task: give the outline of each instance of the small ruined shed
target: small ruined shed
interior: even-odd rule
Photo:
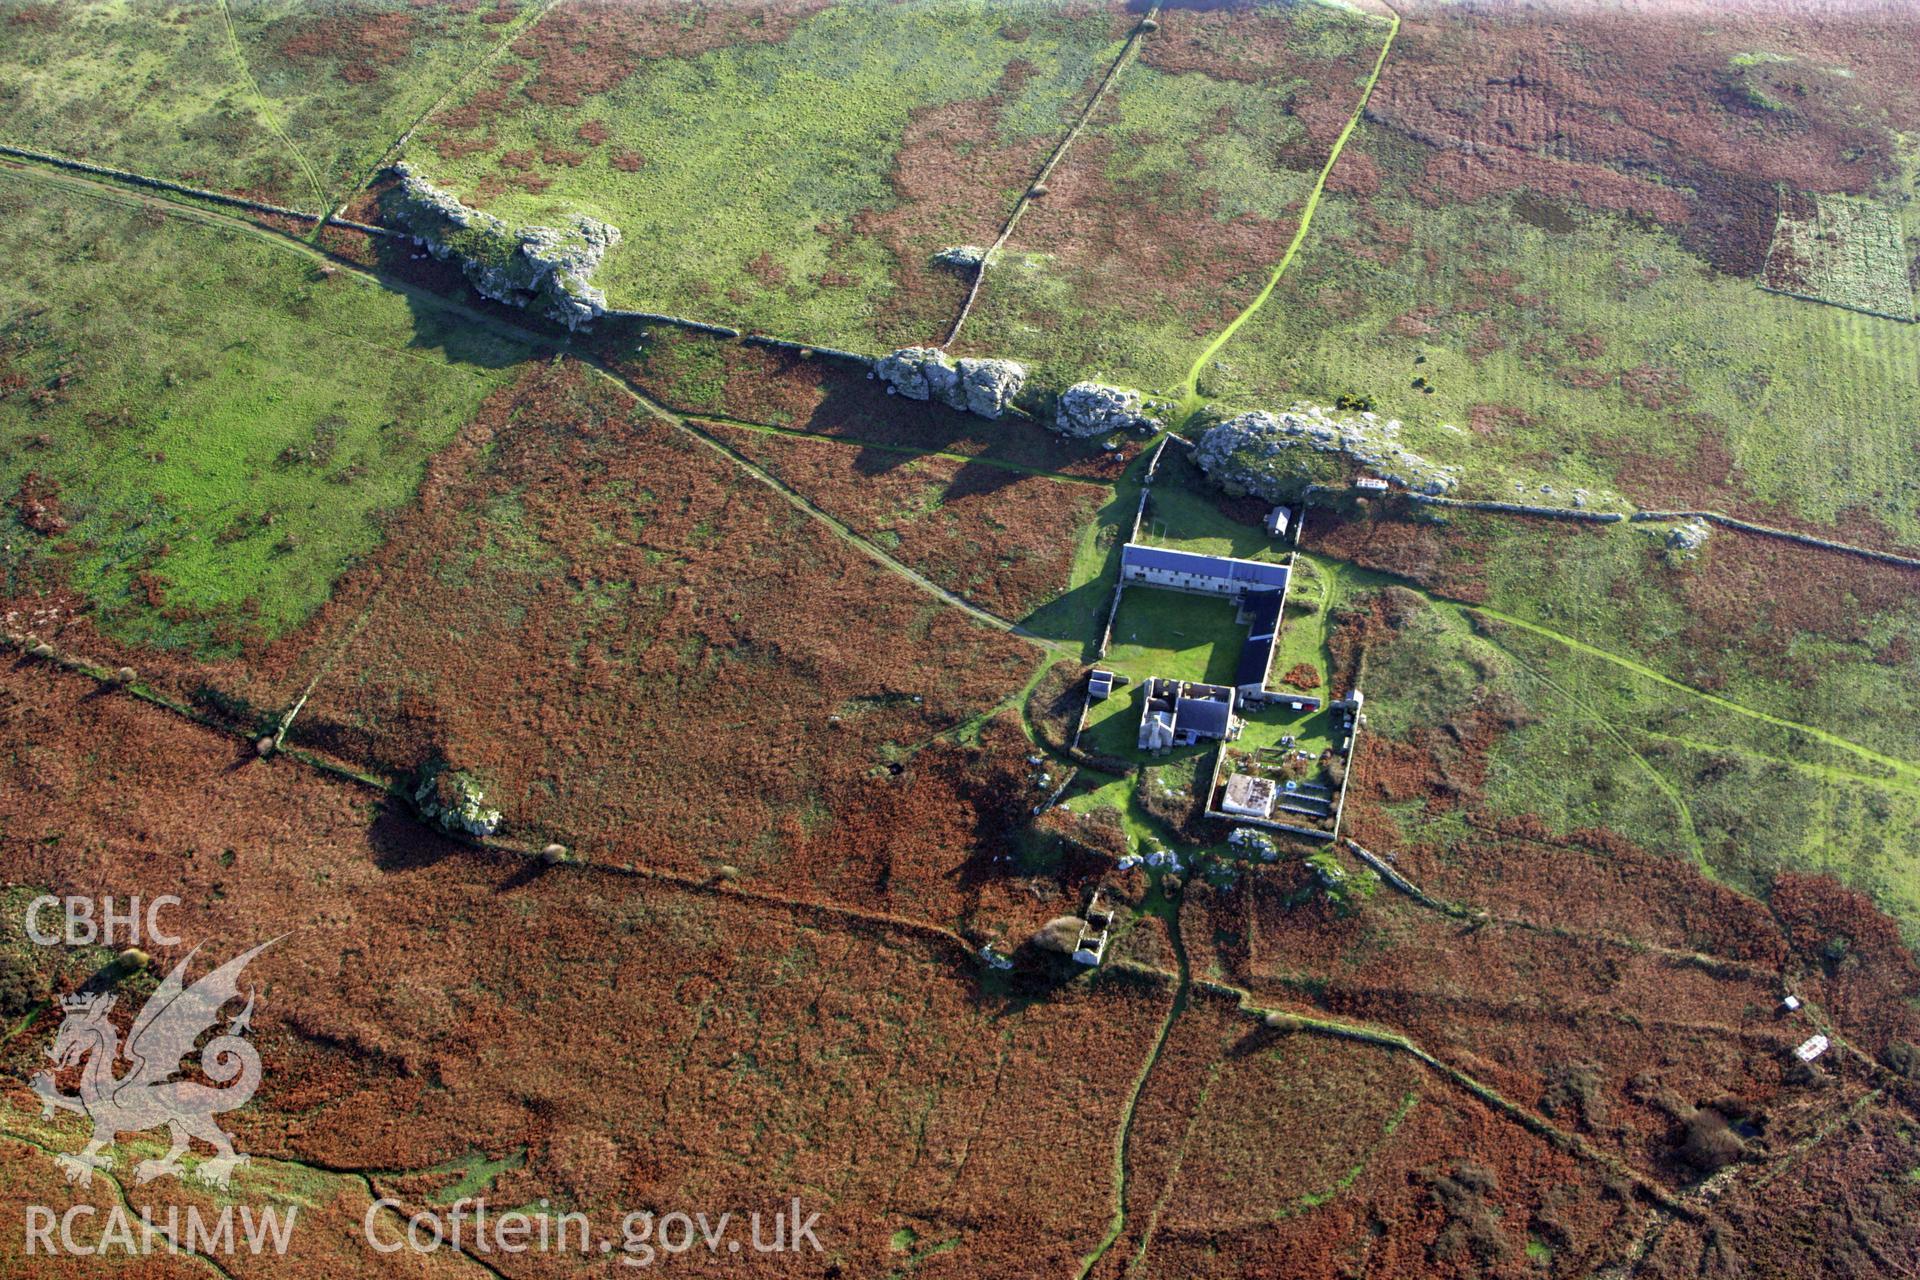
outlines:
[[[1273,780],[1243,773],[1235,773],[1228,778],[1220,805],[1221,812],[1243,817],[1270,818],[1277,798],[1278,788]]]
[[[1096,888],[1090,900],[1084,916],[1085,924],[1072,957],[1078,963],[1089,966],[1097,966],[1103,958],[1109,935],[1108,931],[1112,921],[1112,908],[1104,901],[1103,890]]]

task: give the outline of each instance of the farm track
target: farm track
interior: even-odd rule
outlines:
[[[1240,328],[1266,304],[1303,244],[1331,173],[1362,117],[1378,82],[1400,27],[1399,15],[1390,10],[1388,32],[1354,109],[1336,140],[1310,192],[1294,234],[1263,289],[1203,350],[1190,369],[1180,389],[1180,408],[1183,421],[1200,408],[1199,381],[1206,367],[1226,345]]]
[[[238,37],[228,0],[220,0],[220,10],[232,55],[257,105],[260,117],[301,169],[322,213],[328,208],[328,197],[323,183],[307,158],[278,120],[269,101],[259,87]]]
[[[521,341],[538,350],[563,350],[617,385],[656,418],[696,438],[774,490],[797,509],[826,525],[835,535],[943,602],[966,612],[977,621],[1031,641],[1058,655],[1067,655],[1071,647],[1027,633],[1018,624],[981,609],[901,563],[816,506],[805,497],[675,411],[656,402],[633,383],[596,360],[573,351],[569,342],[523,330],[508,322],[429,291],[421,290],[360,267],[290,235],[259,226],[239,217],[224,215],[161,197],[139,195],[109,183],[90,181],[67,174],[49,175],[35,169],[35,176],[91,191],[99,196],[164,209],[170,214],[231,231],[243,231],[283,248],[305,253],[389,289],[400,292]],[[1331,1019],[1302,1017],[1301,1027],[1311,1033],[1357,1040],[1409,1054],[1456,1085],[1556,1145],[1626,1174],[1663,1211],[1697,1218],[1698,1209],[1603,1152],[1588,1148],[1582,1139],[1558,1129],[1549,1122],[1505,1098],[1470,1075],[1441,1061],[1406,1037],[1394,1033]],[[931,922],[777,894],[755,892],[730,883],[719,883],[677,873],[580,859],[555,870],[628,876],[677,886],[686,890],[762,901],[801,913],[910,932],[925,939],[959,947],[957,963],[968,963],[972,950],[959,934]],[[1920,766],[1883,756],[1847,739],[1765,713],[1686,685],[1637,662],[1551,630],[1487,608],[1459,605],[1459,610],[1476,612],[1526,631],[1533,632],[1576,651],[1611,663],[1648,679],[1736,713],[1802,733],[1888,769],[1904,780],[1899,789],[1920,785]],[[1089,1274],[1125,1232],[1132,1189],[1127,1186],[1126,1157],[1134,1110],[1146,1088],[1177,1019],[1191,995],[1194,983],[1183,947],[1179,944],[1177,918],[1171,931],[1180,967],[1176,974],[1157,969],[1146,970],[1177,981],[1174,1002],[1130,1096],[1116,1138],[1116,1216],[1107,1237],[1084,1263],[1081,1276]],[[1190,396],[1204,366],[1268,298],[1306,235],[1307,224],[1330,171],[1365,106],[1366,96],[1349,122],[1316,185],[1306,213],[1289,249],[1254,305],[1236,317],[1196,364],[1187,384]],[[918,450],[704,415],[714,421],[803,438],[834,440],[850,446],[881,448],[917,456],[922,453],[1046,476],[1063,481],[1097,484],[1101,482],[960,454]],[[301,763],[392,793],[392,789],[378,780],[296,750],[283,752]],[[219,726],[164,698],[142,693],[146,700],[218,730]],[[1237,994],[1244,1008],[1252,1006],[1255,998],[1245,989],[1208,981],[1198,984],[1222,994]],[[1398,25],[1397,15],[1366,87],[1369,97],[1379,76]],[[1871,1100],[1871,1096],[1850,1107],[1843,1120],[1800,1145],[1809,1147],[1851,1120]],[[1620,939],[1622,945],[1639,947],[1697,961],[1716,959]],[[1495,923],[1523,928],[1540,929],[1577,936],[1571,932],[1512,918],[1496,918]],[[527,857],[533,851],[489,842],[486,847]],[[468,77],[500,54],[498,48],[468,73]],[[529,26],[553,6],[550,2],[525,23]],[[440,106],[438,102],[421,115],[422,121]],[[1098,94],[1086,109],[1089,115],[1097,104]],[[220,1275],[228,1274],[210,1261],[209,1266]],[[476,1264],[495,1275],[493,1269],[476,1259]],[[1001,241],[1013,229],[1010,221]],[[1120,68],[1117,62],[1108,79]],[[1142,1257],[1148,1241],[1142,1240]],[[510,44],[511,35],[499,47]],[[320,674],[331,667],[330,659]]]
[[[1690,737],[1647,730],[1638,730],[1647,738],[1706,755],[1721,753],[1738,756],[1769,766],[1796,770],[1842,786],[1866,785],[1907,795],[1920,797],[1920,784],[1905,782],[1892,778],[1852,772],[1835,766],[1812,761],[1780,757],[1743,746],[1708,742]]]
[[[1017,200],[997,238],[982,257],[966,297],[941,346],[950,346],[955,342],[983,287],[987,272],[996,254],[1003,248],[1035,196],[1035,188],[1042,186],[1081,134],[1123,68],[1135,56],[1145,21],[1157,21],[1160,5],[1156,0],[1128,36],[1115,60],[1091,95],[1076,121]]]
[[[1107,1232],[1084,1260],[1075,1280],[1086,1280],[1126,1230],[1132,1188],[1128,1176],[1128,1160],[1135,1114],[1141,1098],[1162,1056],[1175,1024],[1190,1002],[1193,983],[1188,956],[1181,935],[1179,923],[1180,905],[1177,901],[1168,923],[1169,940],[1176,956],[1177,972],[1169,974],[1162,970],[1150,971],[1175,980],[1175,989],[1168,1011],[1122,1111],[1116,1137],[1113,1172],[1115,1207]]]
[[[1582,697],[1510,648],[1496,640],[1493,645],[1543,684],[1557,692],[1586,715],[1590,722],[1615,741],[1674,809],[1687,847],[1696,865],[1711,878],[1713,872],[1696,829],[1691,810],[1679,788],[1638,751],[1624,733]]]
[[[328,222],[336,220],[357,191],[365,189],[381,171],[393,163],[421,126],[444,107],[478,75],[501,57],[520,36],[540,21],[563,0],[542,0],[542,2],[507,26],[500,39],[418,114],[402,133],[385,150],[371,168],[336,200],[329,196],[323,208],[330,210],[315,230],[316,237]]]
[[[1727,711],[1797,733],[1875,764],[1908,781],[1920,782],[1920,765],[1885,755],[1837,734],[1777,716],[1683,683],[1645,664],[1540,625],[1483,605],[1454,604],[1459,612],[1478,614],[1557,643],[1577,653],[1609,663],[1661,686],[1680,692]]]

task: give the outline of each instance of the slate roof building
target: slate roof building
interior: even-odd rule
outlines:
[[[1284,592],[1291,572],[1288,565],[1193,553],[1129,542],[1123,546],[1121,576],[1123,581],[1192,592],[1238,597],[1254,591]]]
[[[1235,691],[1232,687],[1210,685],[1153,677],[1145,685],[1146,696],[1138,738],[1139,750],[1160,751],[1175,746],[1190,746],[1203,739],[1230,739],[1238,736],[1241,726],[1234,714]]]
[[[1249,593],[1242,598],[1249,625],[1249,634],[1240,656],[1235,675],[1235,686],[1242,695],[1257,697],[1264,692],[1277,644],[1285,591],[1263,590]]]

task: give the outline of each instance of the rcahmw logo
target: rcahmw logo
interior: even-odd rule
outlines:
[[[247,1039],[258,993],[241,990],[240,978],[247,965],[278,938],[231,959],[190,984],[185,979],[197,947],[175,965],[134,1017],[124,1039],[111,1015],[119,998],[107,991],[87,990],[61,998],[62,1019],[46,1052],[55,1069],[36,1072],[29,1084],[41,1100],[43,1120],[62,1110],[86,1117],[92,1135],[80,1150],[53,1156],[69,1183],[90,1188],[96,1172],[111,1175],[118,1136],[165,1129],[171,1142],[164,1155],[139,1161],[132,1169],[135,1184],[184,1175],[226,1190],[236,1169],[248,1163],[214,1117],[246,1105],[258,1088],[263,1071],[259,1053]],[[84,1202],[63,1209],[31,1204],[26,1209],[26,1251],[29,1255],[168,1252],[231,1253],[238,1244],[253,1252],[285,1252],[298,1209],[225,1205],[216,1212],[171,1206],[159,1211],[127,1202],[103,1210]],[[122,925],[137,933],[144,922],[148,941],[167,944],[157,925],[157,910],[172,898],[156,898],[143,915],[136,905],[121,912],[90,910],[90,900],[42,898],[28,909],[29,936],[38,942],[92,941]],[[47,903],[64,908],[65,934],[47,934],[36,917]],[[183,1165],[196,1141],[212,1149],[212,1156]],[[66,1092],[59,1080],[77,1074],[77,1092]]]

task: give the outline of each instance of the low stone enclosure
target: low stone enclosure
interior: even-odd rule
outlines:
[[[1301,762],[1290,747],[1265,747],[1239,754],[1224,740],[1217,751],[1204,806],[1205,816],[1225,822],[1258,826],[1316,840],[1333,841],[1338,838],[1354,755],[1363,721],[1364,696],[1356,689],[1346,697],[1327,704],[1327,710],[1337,718],[1335,744],[1330,750],[1339,772],[1337,790],[1329,784],[1286,776]]]

